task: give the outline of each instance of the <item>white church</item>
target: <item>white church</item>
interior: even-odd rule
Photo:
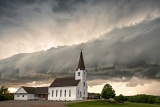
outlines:
[[[16,91],[14,96],[14,100],[45,100],[62,101],[67,101],[82,100],[86,100],[88,96],[87,76],[87,74],[84,63],[82,51],[81,50],[80,56],[79,63],[77,68],[75,72],[75,77],[74,77],[56,78],[51,84],[49,87],[26,87],[22,86]]]

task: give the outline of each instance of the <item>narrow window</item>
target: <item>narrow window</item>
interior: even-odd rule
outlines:
[[[58,94],[58,90],[56,90],[56,98]]]
[[[19,95],[16,96],[19,97]]]
[[[80,72],[78,72],[78,76],[80,76]]]
[[[71,88],[69,91],[69,97],[71,97]]]
[[[62,90],[60,90],[60,97],[62,97]]]
[[[79,88],[78,90],[78,96],[79,94]]]
[[[81,90],[80,92],[80,98],[81,96]]]
[[[85,87],[85,83],[84,81],[84,85]]]
[[[24,97],[24,96],[25,95],[21,96]]]
[[[53,89],[52,92],[52,96],[53,98],[54,91]]]
[[[66,97],[66,91],[65,89],[64,97]]]
[[[84,95],[85,93],[85,88],[84,90]]]

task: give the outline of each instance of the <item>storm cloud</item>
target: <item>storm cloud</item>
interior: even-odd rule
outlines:
[[[139,1],[135,0],[70,0],[6,0],[1,0],[0,3],[0,75],[0,85],[3,85],[13,87],[20,87],[22,84],[35,85],[35,83],[39,85],[49,85],[55,78],[60,77],[73,76],[78,63],[80,50],[83,50],[84,59],[88,74],[88,82],[89,86],[100,85],[108,81],[117,83],[119,82],[124,83],[126,87],[136,87],[157,82],[156,85],[160,80],[160,42],[159,44],[160,36],[160,1],[158,0],[147,1],[143,0]]]
[[[97,38],[109,31],[115,28],[119,28],[136,24],[144,20],[151,20],[159,18],[160,13],[159,9],[160,9],[159,3],[160,1],[156,0],[148,1],[125,0],[93,0],[44,0],[46,1],[40,0],[2,0],[0,4],[0,59],[5,58],[15,54],[21,53],[32,52],[49,49],[49,48],[54,47],[66,45],[70,45],[77,44],[89,41]]]
[[[147,80],[160,81],[160,46],[159,42],[160,38],[159,34],[160,32],[160,19],[156,19],[151,21],[144,21],[138,24],[129,27],[117,28],[103,35],[98,39],[94,40],[84,43],[76,45],[68,46],[63,46],[49,49],[49,50],[32,53],[18,54],[6,59],[2,59],[0,62],[0,68],[1,80],[4,80],[0,83],[2,84],[6,81],[10,81],[10,83],[17,83],[17,81],[21,80],[20,84],[24,82],[24,83],[34,81],[45,81],[52,80],[57,77],[73,76],[76,68],[78,64],[80,50],[83,49],[84,58],[86,67],[88,71],[88,81],[97,80],[108,80],[116,82],[124,82],[131,81],[126,86],[135,86],[143,83],[141,82],[133,83],[132,78],[138,78],[143,80]],[[98,83],[93,85],[98,85]],[[93,84],[88,84],[92,86]]]

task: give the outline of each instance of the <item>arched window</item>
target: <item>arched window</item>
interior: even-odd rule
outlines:
[[[71,88],[69,91],[69,97],[71,97]]]
[[[56,98],[58,94],[58,90],[56,90]]]
[[[53,89],[52,92],[52,96],[53,98],[54,91]]]
[[[80,72],[78,72],[78,76],[80,76]]]
[[[60,97],[62,97],[62,90],[60,90]]]
[[[80,98],[81,96],[81,90],[80,92]]]
[[[66,97],[66,91],[65,89],[64,97]]]

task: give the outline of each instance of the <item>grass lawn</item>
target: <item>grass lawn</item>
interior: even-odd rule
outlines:
[[[81,102],[75,103],[67,104],[68,107],[160,107],[160,105],[154,104],[150,104],[136,103],[127,102],[123,103],[114,103],[116,104],[112,103],[106,103],[106,101],[102,100],[98,100],[96,101],[91,101]]]

